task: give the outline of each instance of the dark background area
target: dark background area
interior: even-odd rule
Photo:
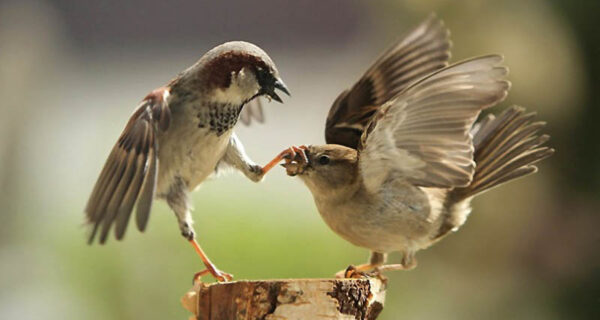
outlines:
[[[457,233],[418,255],[419,265],[414,271],[391,273],[387,302],[381,319],[600,319],[600,65],[600,0],[538,0],[524,1],[465,0],[309,1],[80,1],[0,1],[0,173],[0,318],[6,319],[134,319],[186,318],[188,314],[180,307],[179,299],[190,286],[191,277],[202,265],[180,235],[174,217],[163,202],[154,207],[147,235],[130,229],[124,242],[111,241],[104,247],[86,245],[83,208],[100,169],[128,117],[141,98],[191,64],[212,47],[228,40],[245,40],[258,44],[270,54],[294,95],[283,105],[265,103],[267,124],[237,130],[251,158],[263,164],[284,147],[294,144],[322,143],[325,115],[338,93],[352,84],[381,52],[431,12],[437,12],[452,32],[454,62],[476,55],[504,53],[513,86],[507,100],[491,112],[519,103],[545,120],[556,154],[541,164],[539,173],[496,189],[475,200],[469,222]],[[305,277],[329,277],[349,264],[365,262],[368,252],[343,241],[324,225],[305,186],[276,169],[258,186],[235,174],[208,181],[192,197],[196,227],[202,244],[218,266],[242,279]]]

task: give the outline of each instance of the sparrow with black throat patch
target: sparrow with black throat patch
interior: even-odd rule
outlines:
[[[338,278],[366,273],[410,269],[416,266],[415,253],[432,245],[462,225],[470,212],[470,203],[473,197],[505,182],[536,172],[537,168],[533,164],[551,155],[554,150],[543,145],[550,137],[536,134],[545,124],[533,121],[534,115],[519,107],[511,107],[497,117],[490,115],[474,125],[481,111],[497,104],[506,97],[510,84],[506,79],[508,71],[502,64],[502,58],[497,55],[481,56],[446,67],[448,44],[447,33],[433,16],[419,26],[404,39],[385,53],[350,90],[341,94],[330,110],[325,131],[327,145],[294,147],[281,153],[281,157],[286,159],[285,167],[288,175],[299,177],[312,193],[317,209],[328,226],[341,237],[355,245],[371,250],[370,262],[337,273]],[[385,264],[389,252],[402,252],[401,264]]]
[[[193,228],[188,194],[195,189],[221,165],[229,166],[241,172],[252,181],[258,182],[275,163],[262,167],[251,161],[233,130],[242,112],[246,121],[252,118],[252,110],[246,106],[248,102],[260,96],[282,102],[275,90],[280,90],[289,95],[289,91],[281,79],[274,63],[264,51],[251,43],[237,41],[222,44],[209,51],[196,63],[179,74],[165,86],[153,91],[145,97],[130,118],[106,162],[95,185],[85,210],[87,221],[92,227],[89,243],[98,236],[98,243],[104,244],[112,227],[117,239],[122,240],[135,205],[136,209],[135,219],[138,230],[145,231],[154,198],[164,199],[176,215],[181,233],[194,247],[207,268],[197,276],[209,273],[219,281],[231,280],[232,276],[217,269],[212,263],[196,241],[196,234]],[[262,109],[259,116],[258,121],[262,120]]]

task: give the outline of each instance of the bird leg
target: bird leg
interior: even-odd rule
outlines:
[[[381,272],[394,271],[405,270],[411,270],[415,268],[416,266],[416,261],[415,263],[410,265],[396,264],[389,264],[380,266],[375,269],[376,271]]]
[[[387,259],[387,255],[375,252],[372,252],[371,259],[369,263],[356,266],[351,265],[345,270],[336,273],[336,278],[361,278],[371,276],[379,276],[382,272],[405,270],[413,270],[417,265],[417,261],[414,256],[414,253],[406,252],[404,254],[400,264],[384,264]]]
[[[304,145],[298,147],[294,146],[286,149],[279,154],[272,160],[263,167],[262,166],[262,171],[263,175],[265,174],[278,164],[280,161],[284,160],[288,163],[292,162],[299,155],[304,162],[308,164],[308,158],[306,152],[308,147]]]
[[[417,265],[417,261],[415,257],[414,256],[414,252],[404,252],[403,257],[400,264],[394,264],[382,265],[378,267],[377,268],[378,271],[383,272],[389,271],[406,270],[410,270],[414,269]]]
[[[174,183],[170,187],[166,199],[169,206],[173,211],[178,221],[180,230],[183,237],[187,239],[200,257],[203,263],[206,267],[206,270],[196,273],[194,277],[194,282],[201,276],[209,273],[216,279],[221,282],[226,281],[230,281],[233,276],[217,269],[204,252],[196,240],[196,236],[193,227],[193,223],[191,215],[190,208],[188,201],[188,196],[187,187],[182,178],[176,178]]]
[[[369,263],[358,265],[357,266],[351,265],[344,270],[339,271],[335,275],[336,278],[349,278],[364,277],[373,272],[378,273],[378,268],[384,264],[387,259],[387,254],[373,251],[372,250],[370,258]]]
[[[209,273],[219,282],[224,282],[231,281],[234,277],[230,274],[222,271],[216,268],[216,266],[212,263],[208,257],[204,252],[198,243],[195,238],[188,240],[200,257],[206,268],[205,270],[196,273],[193,279],[195,283],[200,277]]]

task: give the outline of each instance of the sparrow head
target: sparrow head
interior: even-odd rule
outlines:
[[[213,96],[214,100],[224,103],[242,104],[258,96],[264,95],[277,101],[283,102],[274,89],[278,89],[290,96],[288,88],[279,76],[278,70],[272,60],[262,49],[248,42],[235,41],[225,43],[214,48],[205,54],[197,64],[198,74],[202,76],[208,89],[208,94]]]
[[[309,146],[302,150],[304,155],[298,153],[289,161],[281,165],[285,167],[288,175],[300,177],[309,188],[313,194],[321,194],[325,195],[330,192],[349,185],[356,181],[358,173],[357,159],[357,150],[340,145],[332,144],[317,146]]]

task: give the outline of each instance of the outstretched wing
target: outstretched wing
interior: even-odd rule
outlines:
[[[432,15],[410,32],[398,42],[384,52],[352,88],[341,93],[336,100],[330,110],[327,118],[325,134],[327,144],[339,144],[353,148],[357,147],[361,135],[373,115],[381,105],[399,93],[411,83],[441,68],[445,67],[450,56],[450,47],[449,32],[445,27],[442,21]]]
[[[157,132],[167,130],[170,122],[170,110],[166,101],[168,94],[167,89],[158,89],[146,97],[139,107],[132,115],[118,141],[112,150],[102,170],[90,197],[85,210],[88,222],[93,228],[89,240],[89,244],[93,242],[96,235],[100,231],[99,242],[104,243],[113,224],[115,225],[115,234],[117,239],[121,239],[124,235],[133,207],[137,203],[136,221],[139,230],[143,231],[147,224],[156,185],[158,165],[158,147]]]
[[[375,191],[391,174],[418,186],[448,188],[469,185],[474,172],[473,145],[470,130],[481,110],[494,105],[504,99],[510,86],[509,82],[505,80],[508,70],[501,65],[502,57],[495,55],[491,55],[468,60],[440,70],[413,84],[380,109],[361,138],[359,149],[359,167],[368,190]]]

